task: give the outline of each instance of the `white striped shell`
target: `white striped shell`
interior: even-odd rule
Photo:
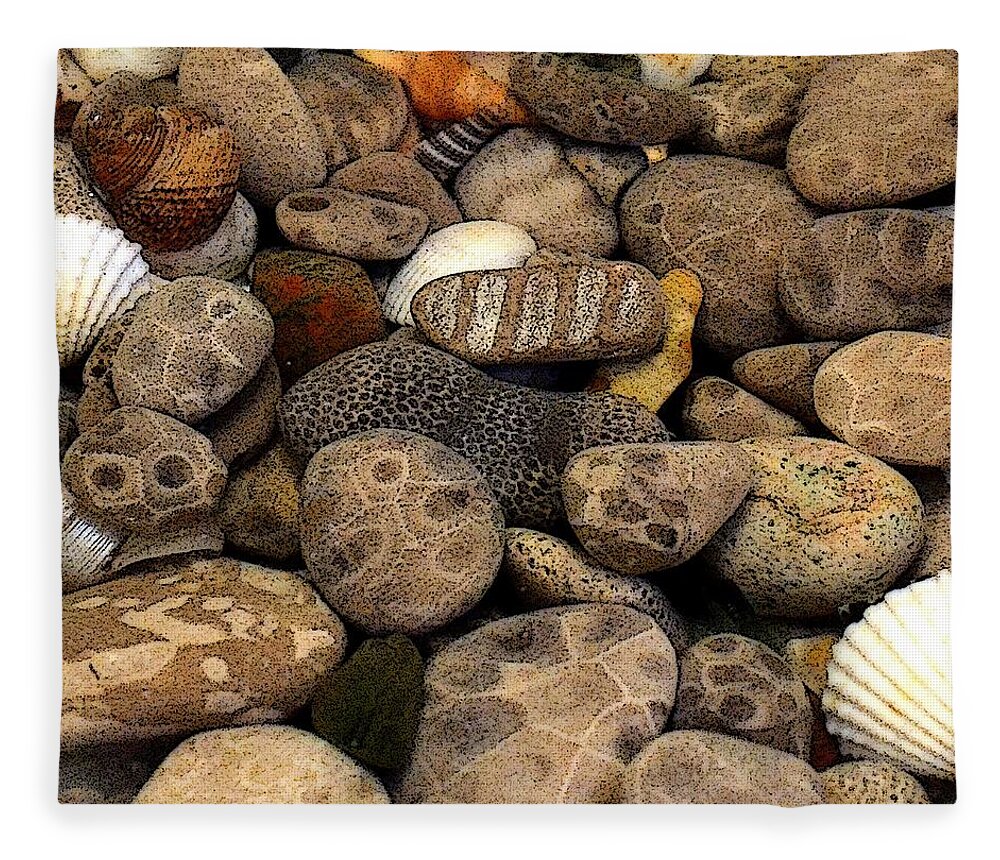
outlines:
[[[183,48],[71,48],[71,52],[74,58],[92,80],[99,83],[119,71],[126,71],[146,79],[155,79],[172,75],[177,71],[183,52]]]
[[[841,751],[852,757],[885,759],[915,774],[954,779],[954,740],[952,718],[952,684],[950,646],[950,572],[946,570],[933,577],[888,593],[883,601],[868,608],[861,620],[849,626],[833,649],[823,701],[829,731],[838,737]]]
[[[714,55],[683,54],[637,54],[641,68],[641,78],[644,83],[655,88],[672,90],[681,89],[689,85],[709,68]]]
[[[62,592],[66,593],[95,585],[112,577],[111,562],[121,543],[121,537],[97,526],[76,510],[75,501],[68,489],[62,487]]]
[[[56,325],[60,366],[66,367],[83,358],[95,344],[102,329],[117,313],[131,307],[138,298],[149,290],[148,266],[141,256],[141,246],[127,240],[121,230],[109,227],[100,221],[83,219],[73,215],[57,215],[55,221],[56,279]]]
[[[383,300],[383,312],[390,321],[406,325],[414,325],[410,309],[413,298],[423,285],[440,277],[472,271],[501,269],[521,266],[538,248],[528,232],[516,226],[497,221],[471,221],[451,225],[428,235],[390,282]]]

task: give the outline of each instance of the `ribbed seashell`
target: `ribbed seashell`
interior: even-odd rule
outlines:
[[[57,215],[55,220],[56,278],[56,324],[60,366],[67,367],[84,357],[94,345],[105,325],[117,314],[133,306],[136,300],[150,290],[152,285],[146,264],[141,255],[142,246],[128,241],[121,230],[111,228],[99,221],[85,220],[73,215]]]
[[[503,124],[498,121],[487,112],[480,112],[474,116],[453,124],[420,142],[414,152],[414,158],[431,172],[443,183],[448,181],[499,132]]]
[[[234,135],[228,127],[197,109],[170,105],[130,105],[120,109],[90,113],[82,130],[85,164],[119,224],[128,237],[155,251],[180,251],[205,241],[217,230],[235,198],[240,166]]]
[[[66,593],[94,585],[112,577],[111,562],[121,543],[122,537],[96,525],[77,511],[74,496],[63,486],[62,491],[62,591]]]
[[[950,651],[950,571],[944,570],[935,576],[888,593],[883,601],[868,608],[860,621],[849,626],[833,650],[827,673],[827,685],[822,701],[829,731],[838,737],[841,751],[852,757],[887,760],[915,774],[953,779],[955,774]]]
[[[658,89],[680,89],[689,85],[707,70],[711,64],[714,55],[684,54],[637,54],[641,69],[641,78],[643,82]]]
[[[538,248],[528,233],[519,227],[501,222],[485,220],[454,224],[428,235],[388,285],[383,302],[383,312],[390,321],[406,325],[414,325],[410,307],[413,298],[423,285],[444,276],[472,271],[512,268],[522,265]]]
[[[176,73],[184,48],[71,48],[72,56],[94,82],[101,82],[116,72],[125,70],[144,78],[153,79],[169,76]]]

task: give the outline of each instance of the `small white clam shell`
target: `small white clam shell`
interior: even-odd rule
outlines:
[[[131,307],[138,298],[150,290],[148,267],[141,255],[141,246],[127,240],[121,230],[109,227],[100,221],[86,220],[73,215],[57,215],[55,219],[57,341],[61,367],[69,366],[79,360],[92,348],[105,325],[118,313]]]
[[[424,284],[441,277],[471,271],[511,268],[521,266],[538,248],[528,232],[516,226],[497,221],[471,221],[451,225],[428,235],[388,285],[383,302],[383,312],[388,319],[399,324],[413,325],[410,305],[415,295]]]
[[[681,89],[689,85],[709,68],[714,55],[683,54],[638,54],[641,70],[641,78],[643,82],[658,89]]]
[[[933,577],[888,593],[883,601],[868,608],[861,620],[849,626],[833,649],[823,701],[829,731],[838,737],[842,751],[851,756],[885,759],[919,775],[954,778],[954,741],[952,717],[952,681],[950,647],[950,572],[946,570]]]
[[[116,72],[124,70],[146,79],[156,79],[174,74],[177,70],[183,52],[183,48],[72,48],[71,52],[77,62],[94,82],[102,82]]]
[[[80,514],[76,509],[73,495],[63,486],[62,493],[62,591],[66,593],[95,585],[112,577],[111,562],[121,543],[121,536],[99,527]]]

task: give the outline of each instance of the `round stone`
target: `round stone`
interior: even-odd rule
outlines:
[[[849,761],[832,767],[822,772],[821,776],[824,784],[827,803],[838,804],[925,804],[929,802],[926,792],[917,780],[912,775],[889,763],[873,761]]]

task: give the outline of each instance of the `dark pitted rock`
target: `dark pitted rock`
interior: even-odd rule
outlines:
[[[709,543],[702,555],[714,570],[737,586],[758,614],[802,618],[832,615],[843,605],[879,601],[912,561],[923,542],[922,505],[912,485],[897,471],[845,444],[819,439],[792,437],[745,440],[738,445],[753,459],[753,485],[741,506]]]
[[[918,210],[880,209],[829,216],[817,220],[808,234],[786,244],[778,289],[783,308],[796,325],[810,337],[827,340],[850,339],[888,329],[916,330],[951,320],[953,219]]]
[[[504,571],[522,605],[529,609],[537,609],[581,602],[610,603],[628,606],[652,617],[668,636],[676,651],[682,652],[689,644],[686,622],[658,587],[640,578],[623,576],[597,565],[578,548],[567,542],[543,533],[526,529],[507,529],[505,541]]]
[[[680,660],[677,701],[671,720],[674,729],[700,729],[716,732],[771,747],[808,760],[813,718],[805,687],[782,657],[758,641],[734,634],[719,634],[702,639],[687,650]]]
[[[616,214],[598,195],[581,173],[570,164],[558,139],[549,133],[519,127],[505,132],[492,140],[463,167],[455,182],[455,194],[467,219],[496,220],[522,227],[542,246],[564,251],[606,257],[613,253],[618,243],[618,228]]]
[[[740,357],[732,364],[732,375],[736,382],[745,389],[768,403],[801,420],[815,425],[819,423],[814,404],[814,379],[821,364],[831,355],[846,344],[838,341],[824,341],[807,343],[791,344],[754,350]]]
[[[919,782],[907,772],[887,762],[873,761],[848,761],[823,771],[821,775],[823,781],[827,803],[836,804],[925,804],[929,802],[926,792]]]
[[[322,676],[342,661],[347,639],[342,623],[300,576],[227,559],[182,564],[164,564],[147,573],[128,576],[65,595],[63,605],[63,702],[61,734],[63,748],[185,734],[207,728],[283,721],[307,702]]]
[[[536,264],[518,268],[445,276],[422,286],[411,303],[411,312],[417,329],[436,345],[473,364],[512,364],[557,362],[644,356],[654,351],[664,339],[666,301],[657,279],[643,267],[627,262],[612,262],[595,258],[578,263]]]
[[[308,371],[341,352],[386,337],[386,328],[380,304],[368,275],[354,262],[313,252],[290,250],[263,250],[254,259],[252,292],[267,308],[275,323],[274,353],[286,388]]]
[[[845,210],[892,205],[943,187],[955,180],[958,97],[956,53],[950,50],[834,58],[812,78],[789,141],[787,160],[788,176],[802,195],[823,208]]]
[[[430,230],[437,230],[463,220],[457,205],[433,174],[415,160],[397,152],[373,152],[339,169],[329,177],[327,185],[359,194],[366,195],[422,210],[427,216]]]
[[[621,801],[626,803],[687,804],[767,804],[790,807],[824,803],[822,776],[799,757],[773,748],[712,732],[697,730],[677,730],[660,736],[641,751],[628,766],[623,781]]]
[[[809,208],[802,203],[781,169],[729,157],[692,155],[667,158],[640,175],[625,194],[621,206],[622,236],[630,257],[661,277],[671,269],[684,268],[695,272],[703,288],[703,300],[695,328],[695,337],[727,356],[734,357],[751,349],[778,344],[791,338],[792,329],[779,304],[778,289],[782,247],[795,238],[806,236],[813,219]]]
[[[511,56],[510,90],[543,122],[562,133],[582,141],[616,144],[659,144],[685,136],[696,124],[696,108],[685,92],[657,89],[621,74],[589,66],[572,56],[549,53],[516,53]]]
[[[292,453],[305,460],[333,441],[366,430],[384,428],[407,430],[431,437],[465,457],[482,473],[502,504],[508,525],[547,526],[561,516],[559,481],[564,466],[571,456],[591,446],[630,442],[665,442],[671,437],[659,419],[636,402],[610,394],[563,394],[532,390],[498,381],[445,353],[401,338],[362,346],[334,358],[307,374],[284,395],[280,413],[281,430]]]
[[[420,652],[407,637],[396,634],[384,639],[366,639],[346,662],[324,678],[313,697],[311,715],[312,726],[316,734],[338,747],[363,765],[396,771],[407,763],[412,752],[424,698],[424,667]]]
[[[685,434],[690,439],[712,440],[733,442],[749,437],[807,435],[808,431],[803,424],[734,384],[719,377],[705,376],[688,386],[684,400],[682,418]]]
[[[262,449],[270,439],[275,429],[277,408],[281,395],[281,380],[275,360],[269,356],[255,377],[223,408],[209,417],[199,429],[210,441],[219,457],[229,466]]]
[[[369,196],[356,194],[336,188],[323,187],[289,195],[277,204],[275,216],[280,231],[291,244],[304,249],[364,260],[396,260],[410,255],[428,230],[428,217],[422,210]]]
[[[542,610],[493,622],[443,648],[430,662],[425,678],[426,699],[409,768],[400,783],[397,798],[404,802],[471,803],[612,802],[628,760],[662,730],[674,701],[677,678],[675,653],[666,635],[650,617],[623,606],[590,603]]]
[[[227,282],[205,277],[186,277],[164,285],[141,302],[114,356],[113,381],[115,394],[122,406],[142,406],[166,413],[188,423],[198,423],[225,405],[256,376],[272,347],[275,326],[265,307],[250,295]]]
[[[122,804],[131,803],[148,778],[173,747],[175,740],[99,745],[72,750],[60,750],[58,799],[60,803],[85,804]]]
[[[603,446],[577,454],[566,466],[562,480],[563,500],[568,521],[586,551],[607,567],[621,573],[644,574],[676,566],[692,558],[738,507],[751,483],[750,462],[736,446],[723,443],[674,443]]]
[[[254,462],[231,476],[219,508],[219,519],[227,541],[239,550],[277,561],[284,561],[293,557],[299,552],[299,509],[300,499],[298,485],[301,473],[296,462],[278,443]]]
[[[875,334],[850,344],[830,356],[819,369],[815,382],[815,406],[820,419],[835,435],[854,447],[890,463],[939,467],[949,465],[950,454],[951,340],[923,333],[887,331]]]
[[[643,151],[636,147],[615,147],[567,142],[562,143],[563,152],[566,159],[576,170],[580,172],[606,206],[614,207],[624,188],[648,166],[648,161]]]
[[[381,429],[347,437],[322,448],[309,462],[301,487],[301,544],[303,557],[311,579],[327,601],[343,616],[370,633],[426,634],[461,616],[480,601],[498,573],[503,551],[503,513],[493,491],[473,465],[444,445],[425,436],[399,430]]]

